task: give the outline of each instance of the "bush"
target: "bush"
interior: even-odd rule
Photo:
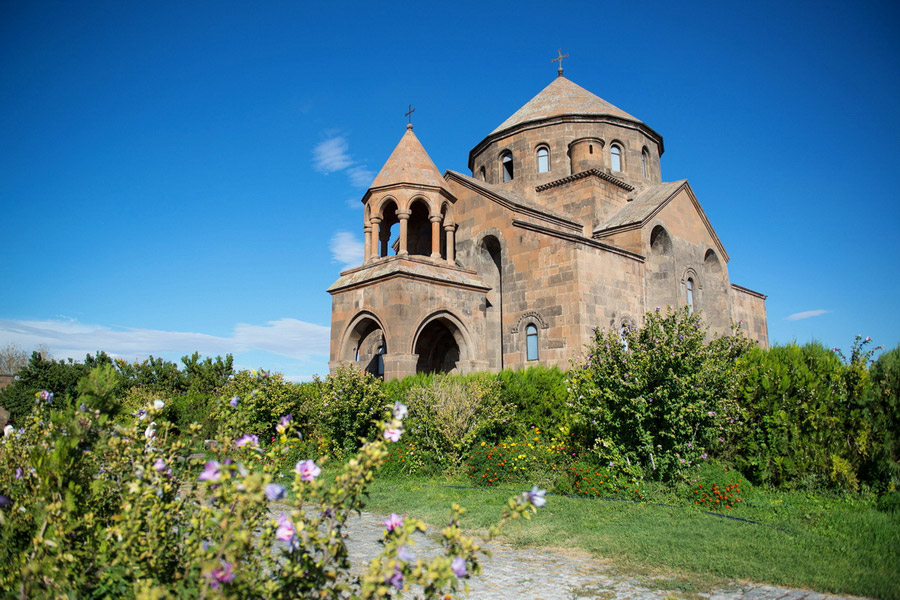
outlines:
[[[567,396],[566,374],[556,367],[531,367],[524,370],[503,370],[498,375],[501,401],[512,409],[511,416],[511,424],[520,434],[525,434],[533,427],[543,431],[555,431],[570,424]]]
[[[628,475],[612,468],[598,465],[588,460],[583,459],[575,462],[567,468],[567,476],[572,493],[583,496],[592,497],[624,498],[635,500],[642,500],[646,496],[637,478]]]
[[[309,414],[310,421],[315,424],[313,435],[319,434],[327,443],[329,448],[338,459],[355,452],[361,445],[361,440],[370,437],[375,433],[373,429],[373,420],[385,409],[387,402],[379,379],[366,372],[360,372],[349,366],[341,366],[317,385],[318,393],[311,401],[312,410]]]
[[[868,390],[868,419],[871,424],[873,440],[871,456],[865,473],[866,479],[880,488],[889,486],[900,487],[900,346],[882,354],[872,365],[869,380],[871,384]]]
[[[643,328],[623,332],[595,330],[595,338],[585,361],[575,366],[569,373],[569,402],[575,425],[585,436],[601,464],[611,461],[617,468],[665,480],[684,475],[684,471],[720,446],[719,441],[739,411],[734,399],[741,376],[734,361],[749,348],[749,342],[739,334],[717,337],[706,343],[707,335],[700,316],[685,309],[647,313]]]
[[[868,364],[872,351],[865,348],[871,342],[857,337],[849,363],[842,362],[838,349],[830,350],[817,343],[773,347],[767,351],[755,349],[740,360],[743,373],[742,392],[743,417],[738,427],[729,433],[729,444],[733,449],[730,458],[739,469],[754,481],[780,487],[828,486],[857,490],[878,437],[889,439],[890,434],[875,431],[868,377]]]
[[[498,484],[530,481],[555,488],[555,480],[565,474],[566,468],[570,461],[570,453],[566,446],[566,436],[555,437],[544,434],[537,428],[533,428],[529,434],[509,438],[497,444],[489,444],[483,441],[471,450],[465,463],[468,476],[474,487],[494,486]]]
[[[430,385],[408,389],[406,401],[409,406],[408,432],[420,448],[435,457],[441,469],[452,472],[460,467],[464,455],[477,439],[498,434],[509,420],[510,412],[499,398],[499,382],[494,375],[481,373],[464,377],[449,375],[434,375]]]
[[[382,542],[384,549],[362,574],[352,573],[344,528],[349,515],[362,509],[367,486],[386,453],[383,437],[367,443],[326,486],[317,465],[309,458],[296,463],[290,482],[278,483],[274,463],[295,437],[292,421],[279,420],[277,440],[264,451],[252,435],[231,435],[242,407],[225,416],[210,457],[193,461],[187,455],[199,428],[194,426],[187,439],[173,435],[163,402],[155,401],[127,423],[112,426],[99,410],[55,409],[46,402],[38,407],[23,430],[0,439],[0,588],[17,597],[226,598],[386,598],[417,585],[425,598],[439,598],[465,587],[464,577],[480,573],[481,544],[462,534],[458,523],[463,510],[454,505],[449,523],[440,533],[444,553],[427,559],[410,555],[411,534],[426,528],[419,520],[393,514]],[[527,517],[545,501],[539,489],[511,498],[499,521],[484,539],[492,539],[509,519]],[[375,425],[378,432],[401,429],[400,413]],[[272,515],[269,502],[282,499],[283,514]],[[227,396],[216,400],[230,406]]]
[[[745,501],[753,488],[740,472],[716,462],[711,462],[698,467],[690,479],[691,485],[688,489],[687,499],[703,509],[721,511],[733,509],[737,504]]]

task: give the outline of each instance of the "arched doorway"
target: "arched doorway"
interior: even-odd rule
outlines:
[[[384,374],[384,362],[383,355],[387,353],[387,342],[382,328],[378,321],[371,316],[363,314],[357,317],[348,331],[344,345],[343,359],[353,361],[363,370],[382,378]]]
[[[449,319],[445,317],[439,317],[427,323],[418,336],[414,350],[418,357],[416,368],[416,373],[447,373],[456,369],[464,350],[464,342],[458,327]]]

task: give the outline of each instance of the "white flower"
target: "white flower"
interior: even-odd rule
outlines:
[[[393,408],[393,412],[394,418],[401,421],[407,416],[408,412],[408,407],[404,404],[398,401],[397,401]]]
[[[149,426],[146,429],[144,433],[144,437],[147,439],[152,439],[155,435],[155,427],[156,423],[155,422],[151,422]]]
[[[14,427],[11,425],[6,425],[4,428],[3,433],[4,431],[4,437],[12,436],[14,432]]]
[[[163,401],[158,399],[154,400],[153,405],[156,410],[161,410],[163,409],[165,405]]]

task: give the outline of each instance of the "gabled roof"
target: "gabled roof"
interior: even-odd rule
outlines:
[[[443,177],[414,133],[410,124],[405,133],[369,188],[373,188],[402,183],[423,185],[437,187],[443,187],[444,183]]]
[[[665,182],[653,185],[643,190],[631,201],[618,211],[609,217],[601,227],[594,231],[593,239],[601,239],[619,232],[644,227],[682,190],[686,191],[701,220],[714,242],[724,260],[728,263],[729,257],[706,215],[695,196],[687,180],[683,179],[675,182]]]
[[[562,76],[559,76],[527,103],[493,131],[490,135],[523,123],[565,115],[608,115],[640,123],[641,121]]]

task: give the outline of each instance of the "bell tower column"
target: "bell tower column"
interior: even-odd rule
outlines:
[[[442,219],[442,215],[433,215],[429,217],[432,224],[432,247],[431,258],[440,258],[440,227]]]
[[[371,246],[369,250],[371,259],[373,260],[379,257],[379,250],[378,246],[380,238],[380,224],[382,220],[381,217],[374,216],[370,218],[371,224],[371,232],[370,234]]]
[[[446,246],[447,262],[451,264],[455,264],[455,225],[452,223],[448,223],[444,225],[444,229],[446,236]]]
[[[407,209],[404,210],[397,210],[396,214],[399,220],[399,248],[398,255],[408,255],[408,222],[411,215],[411,211]]]

